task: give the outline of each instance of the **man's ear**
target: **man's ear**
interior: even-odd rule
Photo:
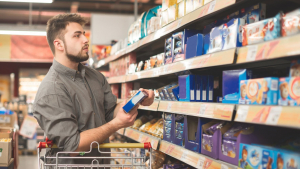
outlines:
[[[56,49],[60,51],[63,51],[64,49],[64,45],[63,41],[59,39],[56,39],[53,41],[55,48]]]

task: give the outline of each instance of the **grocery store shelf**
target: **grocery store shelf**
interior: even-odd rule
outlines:
[[[282,106],[274,106],[252,105],[238,105],[237,107],[237,111],[236,116],[234,121],[241,122],[252,123],[269,125],[273,126],[277,126],[293,128],[300,128],[300,107]]]
[[[173,144],[162,140],[160,143],[160,145],[159,150],[164,153],[175,158],[188,164],[196,168],[215,169],[225,169],[223,168],[230,169],[237,169],[238,167],[221,161],[213,159],[204,155],[197,153],[191,151],[179,146]]]
[[[134,140],[141,143],[150,142],[152,147],[152,148],[157,150],[158,149],[158,145],[160,141],[160,138],[158,138],[154,136],[152,136],[148,134],[141,132],[135,129],[130,128],[126,128],[125,131],[124,136],[125,136]]]
[[[186,25],[199,19],[203,18],[203,17],[222,9],[232,5],[236,3],[236,0],[215,0],[197,9],[177,20],[165,26],[153,33],[149,35],[135,43],[131,45],[126,48],[119,51],[115,54],[108,57],[99,65],[100,67],[109,63],[110,62],[119,58],[126,54],[127,54],[147,44],[151,43],[160,38],[178,29],[182,28]]]
[[[233,64],[236,50],[236,48],[232,48],[234,49],[231,49],[214,53],[200,56],[174,63],[165,65],[160,67],[144,71],[133,73],[135,74],[130,74],[126,76],[126,82],[128,82],[140,79],[149,78],[159,77],[159,76],[171,74],[187,70],[215,66]]]
[[[124,83],[126,78],[126,77],[124,74],[123,76],[119,76],[109,77],[107,80],[109,84],[120,83]]]
[[[189,115],[193,116],[210,118],[214,119],[218,119],[222,120],[231,121],[232,119],[233,114],[235,106],[234,104],[211,103],[199,102],[185,102],[165,101],[160,101],[158,111],[174,113],[179,114]]]
[[[144,106],[140,105],[139,108],[140,109],[144,110],[157,111],[159,104],[160,101],[156,100],[155,100],[152,105],[148,106]],[[117,103],[124,101],[124,99],[117,99]]]
[[[288,37],[281,38],[271,41],[254,45],[251,45],[239,48],[237,51],[238,54],[237,59],[237,63],[243,63],[256,61],[272,59],[286,57],[298,55],[300,55],[300,43],[299,38],[300,40],[300,34],[297,35]]]

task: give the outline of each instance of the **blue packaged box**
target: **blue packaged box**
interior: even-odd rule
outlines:
[[[173,50],[172,51],[173,47],[173,37],[169,37],[171,38],[167,38],[165,41],[165,50],[164,48],[165,59],[164,64],[169,64],[173,62],[172,59],[173,61],[173,52],[172,54]]]
[[[167,89],[167,91],[172,101],[178,101],[178,99],[175,95],[173,91],[173,89],[178,87],[180,85],[177,85],[173,86]]]
[[[239,93],[240,95],[239,104],[244,104],[265,105],[277,105],[278,101],[277,95],[278,93],[278,78],[274,77],[269,77],[267,78],[262,78],[256,79],[244,80],[240,81],[240,89]]]
[[[175,123],[175,128],[176,130],[180,130],[183,131],[184,127],[184,123],[178,122]]]
[[[147,93],[140,91],[138,91],[125,105],[124,107],[123,105],[123,110],[127,113],[129,113],[135,106],[141,102],[146,98],[148,97]]]
[[[208,98],[207,102],[213,102],[214,88],[214,77],[210,75],[208,75],[208,79],[207,92],[207,98]]]
[[[237,47],[241,47],[242,45],[242,28],[245,24],[245,21],[246,20],[237,18],[238,19],[234,19],[230,20],[227,24],[224,24],[223,30],[222,34],[223,34],[222,38],[223,42],[223,45],[222,50],[225,50]]]
[[[269,149],[266,147],[256,145],[252,145],[240,143],[239,159],[238,163],[238,167],[244,169],[272,169],[273,167],[274,155],[274,151],[271,149]]]
[[[229,15],[227,15],[224,19],[223,17],[222,24],[224,24],[228,22],[233,19],[240,18],[240,11],[237,11]]]
[[[172,35],[173,41],[172,55],[173,59],[172,62],[175,62],[180,61],[185,59],[185,52],[187,41],[188,38],[198,33],[200,31],[190,29],[186,29],[182,31],[174,34]]]
[[[239,102],[240,95],[239,94],[239,89],[240,81],[243,80],[247,80],[252,78],[252,71],[245,69],[239,69],[237,70],[231,70],[223,71],[222,82],[222,92],[223,98],[222,103],[234,104],[238,104]]]
[[[179,100],[179,84],[178,86],[172,89],[172,91],[174,95],[175,96],[177,101]]]
[[[225,25],[222,25],[215,27],[211,30],[210,35],[210,42],[209,46],[208,53],[212,53],[217,52],[222,50],[223,46],[223,42],[222,38],[223,34],[223,26]]]
[[[299,153],[297,153],[290,151],[279,149],[275,149],[274,152],[275,159],[273,164],[273,168],[280,169],[298,169],[298,167],[300,163],[300,157]]]
[[[178,77],[179,89],[179,101],[184,101],[188,102],[193,101],[195,100],[194,93],[195,79],[195,75],[183,75]]]
[[[280,78],[279,81],[278,100],[278,105],[283,106],[299,106],[300,104],[300,100],[299,102],[300,97],[299,92],[300,94],[300,77],[288,77],[284,78]]]
[[[171,128],[172,121],[170,121],[164,120],[165,127],[170,128]]]
[[[202,76],[201,80],[202,88],[202,96],[201,101],[203,102],[207,102],[208,99],[207,96],[208,80],[208,76]]]
[[[300,77],[300,60],[294,60],[291,62],[290,69],[290,77]]]
[[[266,4],[262,3],[258,3],[258,4],[251,6],[247,8],[242,8],[240,11],[240,18],[244,18],[248,25],[249,24],[253,23],[266,19]]]
[[[189,37],[187,41],[186,50],[186,59],[192,58],[198,56],[202,55],[203,53],[203,48],[204,36],[201,34],[196,34],[196,35]]]
[[[195,90],[196,90],[195,95],[196,102],[201,102],[202,100],[202,92],[203,88],[202,83],[202,76],[196,75],[196,79]]]

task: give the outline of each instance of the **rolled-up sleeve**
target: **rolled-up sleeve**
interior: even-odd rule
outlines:
[[[34,116],[37,120],[40,126],[44,131],[46,135],[49,139],[54,141],[57,146],[64,151],[75,151],[79,144],[80,138],[80,134],[78,130],[77,119],[75,113],[74,115],[75,109],[74,111],[73,105],[70,99],[63,95],[57,94],[51,94],[42,97],[34,103]]]
[[[107,122],[111,121],[114,117],[114,110],[116,106],[117,98],[116,96],[112,94],[111,88],[106,78],[99,72],[103,81],[103,87],[102,87],[104,91],[104,102],[105,116],[106,122]]]

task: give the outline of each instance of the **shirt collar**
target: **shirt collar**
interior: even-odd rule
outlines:
[[[52,66],[54,69],[55,70],[60,73],[66,76],[74,81],[75,81],[76,74],[82,73],[81,74],[81,76],[84,77],[85,75],[85,69],[84,67],[80,62],[78,66],[78,71],[75,70],[67,67],[63,65],[54,59],[53,58],[53,62]]]

